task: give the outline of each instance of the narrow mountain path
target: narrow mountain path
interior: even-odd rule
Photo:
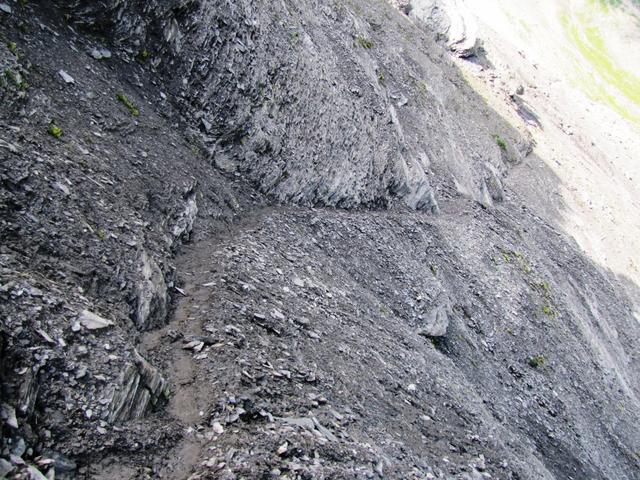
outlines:
[[[491,211],[463,200],[445,206],[437,218],[414,212],[362,212],[293,208],[259,209],[214,237],[200,232],[176,259],[180,280],[176,308],[167,327],[144,335],[139,349],[163,372],[173,389],[168,406],[156,416],[178,425],[184,434],[172,450],[153,453],[154,478],[189,479],[291,478],[406,479],[443,478],[559,478],[568,463],[579,478],[601,478],[587,461],[588,443],[562,427],[569,421],[594,434],[587,442],[610,441],[608,426],[600,405],[614,405],[623,398],[614,390],[587,393],[600,399],[597,404],[584,402],[585,393],[565,380],[579,374],[585,383],[596,381],[598,372],[582,368],[594,355],[584,336],[575,336],[578,308],[557,297],[554,277],[590,268],[569,255],[556,257],[558,268],[539,255],[561,240],[542,224],[532,222],[526,238],[505,238],[496,225],[509,226],[514,220],[509,212]],[[567,450],[545,433],[553,430],[583,450]],[[607,462],[619,469],[632,460],[614,450]],[[553,323],[541,313],[549,303],[564,319]],[[594,276],[589,290],[605,297],[607,285]],[[434,321],[443,322],[447,333],[442,337],[429,337]],[[501,399],[505,394],[529,405],[525,410]],[[568,343],[576,354],[575,360],[560,355]],[[544,359],[544,365],[531,365],[532,351]],[[617,421],[633,425],[616,412]],[[117,478],[142,478],[123,474]]]

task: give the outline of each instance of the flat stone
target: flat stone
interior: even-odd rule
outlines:
[[[115,325],[112,321],[106,319],[88,310],[84,310],[80,315],[78,319],[81,324],[86,328],[90,330],[97,330],[106,328]]]
[[[94,48],[90,51],[90,55],[95,59],[98,60],[103,59],[107,59],[111,58],[112,54],[111,53],[108,49],[102,48]]]
[[[0,3],[0,11],[5,12],[3,13],[11,14],[12,12],[12,10],[10,6],[5,3]]]
[[[61,70],[58,71],[59,76],[62,78],[65,83],[70,84],[74,84],[75,82],[74,78],[65,71],[61,69]]]
[[[224,428],[222,426],[219,422],[214,422],[212,426],[213,431],[218,435],[223,433],[224,432]]]
[[[5,424],[14,429],[18,429],[18,423],[15,411],[15,408],[5,403],[0,405],[0,417],[5,423]]]

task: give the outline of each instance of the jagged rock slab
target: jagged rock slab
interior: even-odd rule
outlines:
[[[115,423],[142,418],[150,409],[167,400],[169,393],[168,384],[159,371],[145,360],[136,350],[134,356],[134,363],[127,366],[120,379],[120,387],[114,394],[109,409],[108,422]]]

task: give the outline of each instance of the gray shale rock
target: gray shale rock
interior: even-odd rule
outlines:
[[[134,364],[129,364],[121,376],[119,389],[114,393],[109,408],[108,422],[117,423],[144,417],[148,410],[167,400],[169,394],[169,390],[167,382],[156,368],[147,362],[138,352],[134,350]]]
[[[164,324],[166,318],[168,297],[167,288],[163,273],[155,261],[150,257],[146,251],[141,251],[138,266],[139,279],[136,288],[136,307],[134,315],[135,323],[140,330],[147,330]]]
[[[112,321],[104,318],[88,310],[83,310],[78,318],[79,323],[89,330],[99,330],[115,325]]]
[[[427,316],[425,325],[418,330],[418,334],[425,337],[441,337],[446,335],[452,313],[451,305],[448,297],[446,294],[442,294],[436,298],[435,306],[430,311]]]

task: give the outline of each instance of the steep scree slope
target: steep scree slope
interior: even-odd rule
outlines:
[[[1,88],[2,271],[1,468],[18,478],[38,478],[36,469],[79,478],[638,478],[637,322],[616,278],[589,262],[565,236],[528,209],[502,182],[531,147],[482,104],[453,68],[445,51],[385,2],[233,2],[212,0],[155,2],[120,1],[7,4],[0,12],[1,62],[6,73]],[[173,258],[189,238],[184,254]]]

